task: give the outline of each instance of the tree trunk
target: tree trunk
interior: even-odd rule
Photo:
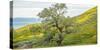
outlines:
[[[62,28],[59,27],[57,21],[56,22],[56,26],[59,31],[59,32],[58,36],[59,40],[56,40],[58,46],[61,46],[62,45],[63,37],[64,39],[63,34]]]
[[[56,41],[58,46],[61,46],[62,44],[63,38],[62,33],[60,33],[58,38],[60,39]]]
[[[53,21],[54,19],[55,26],[59,31],[59,32],[58,36],[59,40],[57,38],[56,42],[58,46],[61,46],[61,44],[63,40],[63,36],[62,35],[63,31],[61,30],[64,28],[60,27],[59,28],[58,19],[55,19],[52,15]]]

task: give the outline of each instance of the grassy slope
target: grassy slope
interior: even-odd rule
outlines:
[[[37,38],[41,38],[39,37],[43,36],[43,34],[39,32],[33,32],[29,29],[32,27],[38,27],[41,25],[37,23],[38,24],[31,24],[18,29],[14,30],[13,38],[15,39],[13,39],[14,43],[18,42],[32,40],[30,39]],[[34,29],[35,28],[33,28],[33,29]]]
[[[76,22],[79,23],[87,22],[87,20],[91,19],[89,18],[94,18],[93,15],[96,15],[97,11],[96,13],[97,9],[96,8],[98,7],[93,7],[95,8],[90,9],[77,17],[76,18]]]
[[[65,37],[63,41],[63,45],[67,45],[80,44],[95,44],[96,42],[96,10],[97,10],[96,7],[93,8],[78,16],[73,18],[73,19],[75,22],[76,23],[79,25],[76,27],[77,32],[72,34],[69,34],[65,35]],[[30,25],[28,25],[19,29],[15,30],[13,35],[14,37],[14,42],[15,44],[14,45],[19,42],[27,41],[32,40],[34,39],[32,38],[36,39],[34,41],[42,37],[44,35],[40,32],[36,32],[32,33],[29,29],[31,27],[36,25],[32,24]],[[37,25],[40,26],[40,24],[36,24],[37,27]]]
[[[79,25],[77,27],[76,25],[77,33],[66,35],[65,38],[64,44],[67,45],[80,44],[95,44],[96,42],[96,25],[97,27],[96,22],[96,17],[97,19],[96,15],[97,17],[97,11],[96,13],[97,9],[96,8],[98,7],[95,7],[91,9],[80,15],[76,17],[74,17],[74,21]]]

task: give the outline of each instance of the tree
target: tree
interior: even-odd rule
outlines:
[[[64,38],[65,31],[66,33],[69,32],[65,29],[68,28],[70,25],[71,24],[66,22],[69,21],[70,18],[69,17],[67,18],[66,19],[65,14],[67,13],[66,9],[67,11],[67,8],[65,4],[61,3],[60,4],[58,3],[54,5],[52,5],[52,6],[48,8],[45,8],[37,15],[41,18],[43,18],[42,24],[43,22],[45,26],[46,25],[45,27],[46,29],[55,28],[58,30],[58,33],[55,33],[54,37],[55,35],[56,39],[55,40],[58,45],[59,46],[60,46]],[[50,33],[49,32],[49,34],[50,34]]]

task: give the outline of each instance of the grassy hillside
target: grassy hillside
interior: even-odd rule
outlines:
[[[64,45],[73,45],[88,44],[96,44],[97,43],[96,38],[96,34],[97,32],[96,31],[97,27],[96,29],[97,23],[96,25],[97,19],[96,21],[97,15],[97,7],[93,7],[95,8],[90,9],[82,14],[78,16],[72,18],[74,22],[75,24],[76,22],[75,30],[77,31],[75,33],[67,34],[64,36],[64,39],[62,43]],[[36,23],[38,24],[31,24],[21,28],[17,29],[12,32],[14,32],[13,35],[13,41],[14,45],[13,43],[14,48],[30,48],[41,47],[45,47],[56,46],[55,42],[51,42],[50,44],[44,45],[40,45],[36,44],[36,42],[40,42],[41,41],[41,43],[45,43],[42,41],[40,40],[44,38],[43,28],[41,28],[42,24],[40,23]]]
[[[75,19],[76,23],[80,23],[87,22],[89,19],[94,18],[96,18],[92,16],[96,16],[97,12],[97,8],[96,10],[97,7],[93,7],[95,8],[90,9],[82,14],[74,18],[77,18]]]
[[[95,44],[96,43],[96,39],[97,27],[96,29],[97,25],[96,22],[97,22],[96,18],[97,20],[97,11],[96,13],[97,9],[96,8],[98,7],[95,7],[91,9],[80,15],[76,17],[74,17],[75,24],[76,22],[77,24],[76,28],[77,32],[73,34],[66,35],[66,36],[65,40],[66,39],[65,43],[68,44],[73,44],[71,45],[76,44]],[[67,41],[67,39],[68,39],[68,40]]]

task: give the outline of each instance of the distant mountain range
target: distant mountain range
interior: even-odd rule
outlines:
[[[22,27],[29,24],[36,23],[40,23],[42,19],[40,18],[13,18],[13,23],[12,21],[13,25],[13,28],[16,28],[14,29]]]
[[[41,22],[42,19],[40,18],[22,18],[18,17],[20,18],[13,18],[13,22],[33,22],[34,23]]]

